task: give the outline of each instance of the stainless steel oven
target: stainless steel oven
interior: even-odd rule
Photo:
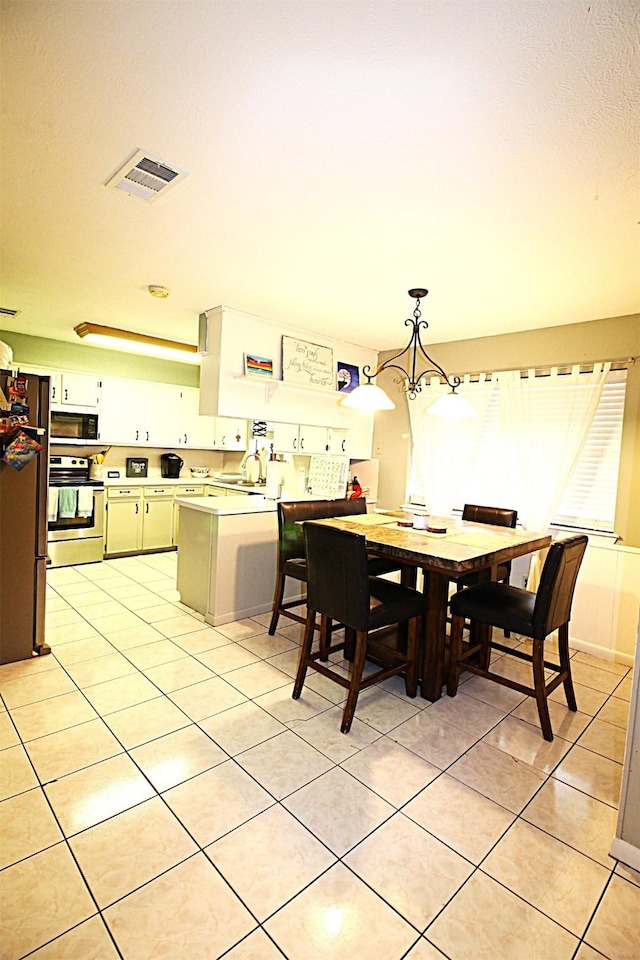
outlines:
[[[90,464],[88,458],[52,455],[49,460],[48,531],[48,553],[51,567],[57,567],[98,561],[103,559],[104,547],[104,481],[91,480],[89,476]]]

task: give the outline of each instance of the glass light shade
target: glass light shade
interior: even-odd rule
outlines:
[[[379,410],[387,410],[395,408],[395,404],[391,400],[381,388],[371,383],[358,385],[352,392],[345,395],[341,402],[341,404],[347,407],[351,407],[367,413]]]
[[[444,394],[434,401],[427,409],[427,414],[451,421],[456,421],[471,418],[477,416],[477,412],[471,403],[462,396],[453,391],[449,393]]]

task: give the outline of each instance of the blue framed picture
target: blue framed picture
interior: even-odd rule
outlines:
[[[339,392],[348,393],[355,389],[359,384],[359,367],[355,365],[338,361],[337,366],[337,378],[336,376],[337,389]]]

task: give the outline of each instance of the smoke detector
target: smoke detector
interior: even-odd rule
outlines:
[[[160,195],[165,193],[188,175],[188,171],[166,162],[148,152],[137,149],[113,175],[106,181],[105,186],[117,189],[143,200],[148,203],[154,202]]]
[[[168,287],[160,285],[148,285],[148,291],[150,295],[156,298],[162,299],[166,298],[170,295],[170,291]]]

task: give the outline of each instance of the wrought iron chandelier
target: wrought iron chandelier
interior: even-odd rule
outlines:
[[[393,380],[399,385],[410,401],[416,398],[429,376],[436,375],[440,378],[440,382],[450,387],[451,393],[439,398],[428,410],[436,415],[450,416],[454,418],[472,416],[475,412],[468,403],[455,392],[461,381],[459,376],[450,377],[441,366],[434,361],[425,350],[421,338],[421,328],[427,329],[429,323],[421,318],[420,302],[429,292],[423,288],[413,288],[408,291],[409,296],[416,300],[412,318],[405,319],[405,325],[412,328],[411,337],[406,347],[396,355],[387,359],[373,373],[369,365],[363,366],[363,373],[368,383],[362,384],[342,399],[343,406],[351,406],[366,411],[392,409],[395,405],[383,390],[372,382],[383,370],[394,369],[399,373]],[[404,355],[408,355],[406,368],[397,363]],[[418,367],[424,360],[430,365],[418,373]],[[447,412],[442,409],[445,405],[449,408]],[[441,409],[431,409],[439,404]],[[454,404],[451,403],[451,397],[455,398]]]

